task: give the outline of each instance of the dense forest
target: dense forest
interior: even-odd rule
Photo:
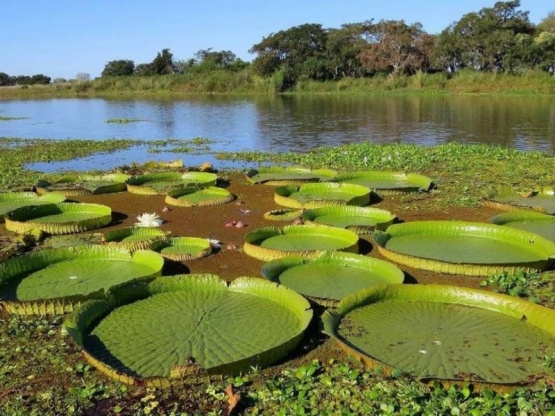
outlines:
[[[162,49],[151,62],[136,64],[130,59],[117,59],[106,63],[101,78],[177,74],[202,74],[217,70],[235,73],[243,71],[265,78],[273,78],[277,91],[291,90],[299,81],[325,81],[346,79],[367,78],[385,74],[391,76],[441,72],[452,74],[465,69],[479,72],[517,74],[532,70],[555,73],[555,11],[551,12],[537,25],[529,21],[529,12],[520,10],[520,0],[498,2],[493,6],[466,14],[437,34],[428,34],[420,23],[409,24],[402,20],[369,20],[358,23],[347,23],[338,28],[324,28],[319,24],[304,24],[269,34],[248,51],[256,56],[251,62],[243,61],[230,51],[216,51],[211,48],[199,50],[192,59],[175,60],[169,49]],[[0,72],[0,86],[13,85],[50,84],[51,78],[41,74],[30,76],[12,76]],[[78,74],[77,81],[88,81],[87,74]],[[67,80],[57,79],[54,83]]]

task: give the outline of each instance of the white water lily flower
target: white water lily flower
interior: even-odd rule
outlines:
[[[164,221],[160,218],[158,214],[154,213],[144,213],[136,217],[139,222],[135,223],[135,226],[144,227],[158,227],[162,225]]]
[[[221,248],[221,242],[219,240],[215,239],[213,239],[207,238],[207,239],[209,242],[211,247],[216,250]]]

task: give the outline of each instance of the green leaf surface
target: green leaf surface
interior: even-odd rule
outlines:
[[[337,252],[331,253],[327,252],[313,259],[307,259],[297,256],[288,257],[269,262],[262,268],[262,275],[268,279],[284,285],[308,297],[319,299],[339,300],[346,295],[371,286],[386,284],[398,284],[403,282],[404,274],[398,267],[388,262],[364,256],[348,253]]]
[[[272,167],[266,168],[252,169],[246,173],[247,178],[252,184],[261,183],[271,183],[280,182],[282,185],[288,182],[292,184],[307,182],[312,182],[323,181],[332,179],[338,172],[327,169],[317,169],[313,170],[300,167],[288,167],[284,168],[280,167]]]
[[[437,285],[392,285],[366,289],[348,296],[341,301],[337,309],[325,312],[323,317],[324,331],[354,352],[368,358],[373,362],[406,371],[420,378],[433,378],[504,384],[527,383],[543,373],[545,356],[551,356],[555,351],[555,329],[552,324],[555,315],[555,311],[517,298],[469,288]]]
[[[407,174],[400,172],[374,171],[360,171],[358,172],[350,172],[337,175],[334,181],[341,183],[349,183],[362,185],[371,189],[387,191],[402,192],[408,192],[427,191],[430,189],[432,182],[430,178],[419,174]]]
[[[332,205],[346,205],[363,206],[370,203],[370,189],[360,185],[346,183],[342,184],[334,183],[309,183],[297,187],[290,185],[275,188],[275,202],[281,205],[293,208],[313,208]]]
[[[538,234],[551,241],[555,241],[555,217],[553,216],[533,211],[517,210],[513,210],[495,216],[489,221],[495,224],[504,225],[515,228]]]
[[[4,215],[18,208],[30,205],[36,205],[58,203],[63,201],[67,198],[61,194],[51,193],[40,196],[32,192],[21,192],[17,193],[0,193],[0,221],[3,221]]]
[[[238,278],[228,288],[225,282],[215,276],[183,275],[153,280],[149,286],[150,296],[113,309],[93,328],[85,328],[91,322],[88,303],[84,305],[67,321],[66,329],[77,341],[81,340],[88,353],[119,372],[137,377],[170,377],[173,368],[195,364],[208,371],[224,372],[245,371],[249,365],[265,364],[285,355],[298,342],[312,315],[306,300],[287,288],[255,278]]]
[[[555,244],[548,240],[536,234],[507,227],[491,224],[457,221],[417,221],[408,223],[390,225],[385,232],[375,232],[374,239],[385,256],[415,267],[421,267],[418,259],[428,259],[446,264],[469,265],[518,266],[524,266],[529,265],[534,268],[539,269],[547,266],[551,257],[555,256]],[[426,267],[430,267],[422,263]]]
[[[139,279],[146,279],[155,277],[160,274],[163,264],[163,258],[157,253],[150,251],[138,251],[131,255],[129,251],[124,249],[100,246],[79,246],[77,247],[66,247],[41,251],[10,259],[1,264],[0,271],[0,297],[5,300],[18,301],[26,301],[47,299],[82,298],[102,296],[111,288]]]
[[[183,189],[169,192],[166,198],[166,203],[179,206],[206,206],[222,204],[233,200],[234,196],[227,190],[213,186],[207,187],[192,187],[192,186]]]
[[[107,291],[110,287],[119,285],[123,283],[156,273],[156,269],[130,261],[99,259],[76,259],[58,263],[49,267],[32,273],[23,279],[17,287],[17,299],[21,301],[58,298],[73,296],[86,296],[99,291]]]
[[[364,234],[373,232],[375,228],[384,229],[394,221],[396,216],[388,211],[382,209],[366,207],[344,206],[334,206],[332,207],[326,207],[310,209],[304,212],[302,216],[303,220],[336,227],[351,229],[359,234]]]

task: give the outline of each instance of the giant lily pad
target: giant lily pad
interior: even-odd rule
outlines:
[[[458,221],[418,221],[392,225],[384,232],[378,231],[373,234],[379,250],[387,259],[416,268],[454,274],[462,274],[472,276],[486,276],[505,271],[512,273],[521,270],[543,270],[551,266],[555,254],[555,244],[536,234],[498,225]]]
[[[13,193],[0,193],[0,221],[3,221],[6,214],[18,208],[30,205],[39,205],[57,203],[61,202],[65,200],[65,196],[57,193],[49,193],[49,194],[40,196],[32,192],[15,192]]]
[[[336,310],[328,310],[323,314],[324,332],[337,341],[346,350],[357,355],[370,367],[378,366],[389,371],[393,368],[408,372],[423,380],[440,379],[472,382],[479,386],[502,384],[525,384],[533,381],[544,370],[545,356],[552,356],[555,351],[555,311],[514,297],[469,288],[437,285],[389,285],[366,289],[343,298]]]
[[[307,168],[297,167],[270,167],[268,168],[251,169],[246,173],[246,177],[249,182],[253,184],[262,184],[274,186],[294,185],[298,185],[310,182],[317,182],[330,180],[334,178],[337,173],[336,171],[328,169],[316,169],[312,170]]]
[[[206,172],[187,172],[183,173],[175,172],[163,172],[161,173],[154,173],[131,177],[127,181],[127,190],[132,193],[144,195],[163,195],[169,192],[193,185],[211,186],[216,184],[217,174]]]
[[[380,195],[428,191],[430,190],[432,183],[431,179],[420,174],[382,171],[361,171],[357,172],[350,172],[337,175],[334,181],[341,183],[351,183],[365,186],[373,190],[377,190]]]
[[[212,253],[212,247],[209,240],[207,239],[192,237],[174,237],[169,239],[168,239],[160,250],[162,256],[168,259],[176,261],[187,261],[206,257]]]
[[[495,189],[488,189],[485,193],[484,205],[498,209],[504,210],[521,209],[530,209],[552,215],[555,215],[555,191],[553,187],[542,187],[536,190],[523,193],[519,193],[510,187],[500,187]]]
[[[234,199],[234,195],[225,189],[213,186],[206,187],[196,186],[190,186],[185,188],[172,191],[167,194],[165,201],[169,205],[185,207],[204,206],[210,206],[221,205],[231,201]]]
[[[303,208],[307,209],[335,205],[344,205],[363,206],[370,203],[370,189],[364,186],[352,184],[324,183],[309,183],[299,187],[292,185],[282,186],[275,188],[274,199],[277,204],[291,208]]]
[[[356,254],[339,252],[325,252],[320,255],[311,259],[304,258],[300,256],[290,256],[268,262],[262,269],[262,275],[267,279],[284,285],[320,304],[326,306],[334,306],[346,295],[371,286],[402,283],[404,279],[404,274],[399,268],[391,263],[381,260]]]
[[[50,192],[54,192],[68,196],[79,196],[97,194],[121,192],[125,191],[127,186],[125,182],[129,177],[129,175],[123,174],[108,174],[104,175],[83,175],[73,178],[66,178],[54,183],[46,182],[42,182],[35,187],[38,194],[45,194]]]
[[[360,235],[372,233],[375,229],[386,229],[396,219],[395,215],[388,211],[376,208],[351,206],[332,206],[328,207],[316,208],[305,211],[302,215],[302,219],[307,223],[311,222],[344,228],[355,232]]]
[[[167,241],[167,233],[157,228],[149,227],[126,227],[107,232],[103,236],[103,242],[108,245],[123,247],[131,251],[150,249],[155,250],[160,247]]]
[[[333,251],[337,250],[353,252],[358,252],[358,237],[354,232],[324,225],[290,225],[281,229],[273,227],[265,227],[249,233],[245,237],[244,252],[248,255],[263,261],[269,261],[291,255],[298,255],[304,257],[313,257],[324,251]]]
[[[147,280],[160,275],[164,259],[157,253],[150,251],[137,251],[133,254],[123,248],[93,245],[87,246],[65,247],[34,252],[7,260],[0,265],[0,302],[10,313],[27,314],[55,314],[71,311],[76,304],[90,298],[107,298],[112,288],[138,281]]]
[[[5,216],[6,229],[22,234],[38,229],[50,234],[68,234],[103,227],[111,222],[111,211],[110,207],[104,205],[84,203],[59,203],[57,204],[49,204],[34,206],[28,206],[16,209]]]
[[[146,288],[146,292],[134,298],[124,294],[123,306],[115,307],[106,301],[91,301],[81,306],[65,323],[64,328],[83,349],[87,359],[102,372],[124,383],[161,387],[171,385],[173,379],[179,383],[203,380],[215,375],[232,375],[247,371],[254,366],[265,366],[283,357],[297,345],[312,317],[312,312],[307,301],[292,290],[261,279],[242,277],[229,284],[214,275],[181,275],[155,279]]]
[[[494,216],[491,220],[492,223],[500,225],[504,225],[538,234],[555,243],[555,217],[553,216],[537,212],[526,210],[513,210]]]

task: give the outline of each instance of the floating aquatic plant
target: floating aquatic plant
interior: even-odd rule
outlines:
[[[164,221],[160,218],[158,214],[154,213],[144,213],[136,217],[137,218],[138,222],[135,223],[135,226],[142,227],[158,227],[162,225]]]

